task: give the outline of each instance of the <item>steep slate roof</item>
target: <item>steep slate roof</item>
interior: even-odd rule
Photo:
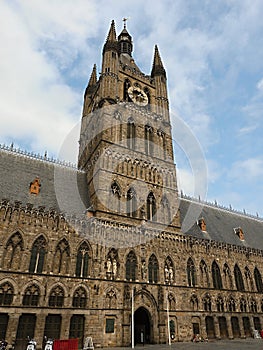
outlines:
[[[85,173],[72,167],[68,167],[32,156],[32,157],[7,150],[0,149],[0,199],[7,199],[11,202],[20,201],[24,205],[30,202],[34,207],[43,206],[48,210],[52,208],[60,212],[66,212],[69,214],[76,214],[83,213],[88,206],[87,189],[85,178]],[[39,195],[30,194],[29,188],[30,183],[37,177],[39,177],[41,186]]]
[[[209,239],[245,247],[248,247],[263,250],[263,219],[261,218],[253,217],[237,212],[229,210],[184,198],[180,200],[180,210],[181,214],[182,230],[185,234],[200,238]],[[198,218],[204,218],[206,225],[206,232],[202,232],[197,223]],[[244,234],[244,241],[241,241],[233,229],[240,227]],[[188,225],[191,220],[192,225]],[[186,218],[186,224],[183,222]]]
[[[4,149],[0,149],[0,199],[7,199],[11,202],[20,201],[24,205],[31,203],[36,207],[43,206],[48,210],[52,208],[62,213],[82,215],[89,206],[88,194],[86,180],[86,174],[72,167],[46,160],[40,157],[32,156],[13,151],[8,148]],[[180,198],[180,212],[182,228],[183,233],[202,239],[209,239],[221,242],[235,245],[263,250],[263,219],[249,216],[244,214],[199,202],[188,198]],[[29,189],[30,183],[38,176],[40,179],[41,186],[39,195],[30,194]],[[206,225],[206,232],[202,232],[196,221],[202,217],[204,218]],[[234,231],[236,227],[241,227],[245,240],[241,241]]]

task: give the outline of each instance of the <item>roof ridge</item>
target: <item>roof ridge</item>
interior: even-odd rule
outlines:
[[[257,212],[257,215],[255,215],[248,213],[244,210],[242,211],[232,208],[232,206],[228,207],[221,205],[216,202],[214,203],[187,195],[181,192],[179,195],[180,198],[185,199],[189,201],[195,202],[195,203],[216,209],[219,209],[230,213],[239,215],[245,217],[254,219],[261,222],[263,221],[263,217],[260,217]]]
[[[44,155],[42,155],[32,152],[27,151],[19,148],[14,148],[13,143],[9,146],[4,144],[0,144],[0,150],[18,155],[24,157],[33,159],[44,162],[55,164],[64,167],[74,169],[80,171],[82,171],[77,168],[77,165],[71,162],[63,160],[55,159],[57,158],[49,157],[48,158],[47,153],[46,151]]]

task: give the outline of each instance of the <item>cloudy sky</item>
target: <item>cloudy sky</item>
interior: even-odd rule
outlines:
[[[129,17],[127,28],[133,37],[134,47],[133,57],[143,72],[149,74],[151,70],[154,45],[158,44],[168,77],[169,94],[175,144],[175,161],[177,165],[180,188],[187,194],[196,196],[198,192],[194,183],[195,174],[189,153],[177,140],[184,138],[195,139],[204,157],[208,171],[207,184],[207,195],[203,190],[200,196],[226,206],[263,216],[262,202],[263,196],[263,40],[263,0],[155,0],[135,0],[128,2],[121,0],[0,0],[0,32],[1,48],[0,71],[0,121],[0,144],[13,144],[17,147],[42,154],[47,150],[49,156],[58,157],[63,142],[80,121],[84,91],[94,63],[101,66],[101,52],[112,19],[115,19],[117,33],[121,31],[123,25],[122,18]],[[178,118],[186,123],[188,134],[184,137]]]

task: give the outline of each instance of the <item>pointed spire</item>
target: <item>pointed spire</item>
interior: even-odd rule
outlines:
[[[152,77],[158,75],[162,75],[166,77],[166,71],[165,71],[157,45],[155,45],[154,59],[153,62],[152,70],[151,75]]]
[[[117,51],[118,47],[117,46],[117,39],[116,35],[115,24],[114,20],[112,20],[110,28],[105,44],[104,43],[103,54],[106,51],[111,50],[113,49]]]
[[[96,84],[97,82],[97,71],[96,64],[94,64],[92,72],[89,80],[88,87],[90,87]]]

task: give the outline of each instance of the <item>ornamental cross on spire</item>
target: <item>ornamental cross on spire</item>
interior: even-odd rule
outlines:
[[[125,18],[124,16],[123,20],[124,24],[124,29],[126,29],[126,23],[128,19],[129,18]]]

